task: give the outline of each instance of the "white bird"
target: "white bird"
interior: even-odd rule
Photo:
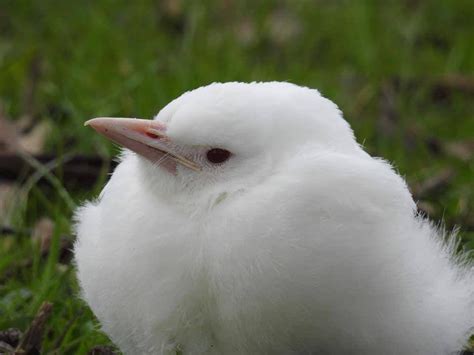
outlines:
[[[474,269],[465,256],[456,256],[454,240],[417,213],[415,204],[405,182],[385,160],[369,156],[354,139],[353,132],[336,105],[315,90],[286,83],[234,83],[214,83],[186,93],[163,108],[153,120],[113,118],[96,118],[87,123],[100,133],[126,148],[119,164],[98,199],[86,204],[77,211],[75,257],[82,295],[99,319],[105,332],[127,354],[374,354],[451,354],[461,350],[466,344],[474,323]]]

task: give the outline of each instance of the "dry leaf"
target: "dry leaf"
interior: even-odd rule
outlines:
[[[46,217],[43,217],[38,220],[33,229],[31,237],[33,241],[39,244],[42,252],[48,251],[51,244],[51,240],[53,235],[54,229],[54,224],[52,220]]]
[[[31,130],[28,134],[24,134],[19,136],[19,145],[22,149],[31,154],[38,154],[44,151],[45,142],[47,137],[51,131],[51,125],[49,121],[42,121],[37,124]]]
[[[471,161],[474,157],[474,140],[468,140],[464,141],[452,142],[443,144],[443,151],[448,155],[454,157],[463,161]]]
[[[13,152],[17,152],[21,150],[28,152],[30,154],[37,154],[42,152],[45,145],[46,139],[51,130],[51,124],[47,121],[42,121],[36,124],[26,133],[21,133],[22,131],[21,127],[22,123],[7,120],[3,115],[0,115],[0,153]]]

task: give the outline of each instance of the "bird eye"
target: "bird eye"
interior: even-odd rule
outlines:
[[[231,154],[232,153],[224,149],[216,148],[211,148],[206,154],[207,160],[212,163],[214,164],[218,164],[222,163],[226,161],[230,158]]]

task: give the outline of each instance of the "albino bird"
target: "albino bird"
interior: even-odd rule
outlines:
[[[416,212],[416,206],[405,182],[386,161],[369,156],[355,140],[351,129],[335,105],[315,90],[286,83],[215,83],[186,93],[163,108],[153,120],[113,118],[96,118],[86,123],[126,149],[114,173],[97,200],[87,203],[77,211],[75,257],[82,295],[99,319],[104,330],[125,354],[347,354],[453,354],[465,347],[474,323],[474,269],[465,256],[455,256],[453,240]]]

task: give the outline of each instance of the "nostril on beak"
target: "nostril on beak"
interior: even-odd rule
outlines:
[[[149,138],[156,139],[160,138],[158,135],[152,132],[146,132],[146,134]]]
[[[149,128],[145,133],[149,138],[154,139],[162,139],[166,138],[166,135],[162,132],[158,130],[151,128]]]

